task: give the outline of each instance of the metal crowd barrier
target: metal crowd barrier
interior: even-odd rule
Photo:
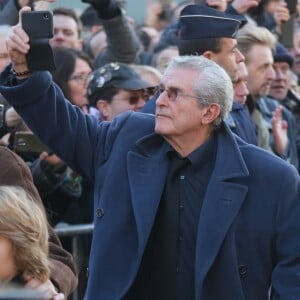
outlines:
[[[66,237],[70,237],[72,240],[72,253],[77,273],[79,272],[80,262],[81,257],[79,247],[79,237],[82,235],[92,234],[94,226],[93,224],[79,224],[77,225],[65,225],[61,227],[55,228],[54,230],[59,237],[59,238]],[[71,297],[71,300],[79,300],[78,297],[78,293],[77,288],[73,293]]]

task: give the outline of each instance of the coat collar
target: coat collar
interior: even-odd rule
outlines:
[[[247,187],[240,183],[238,183],[238,179],[250,175],[239,148],[244,142],[233,135],[227,125],[222,124],[218,138],[218,145],[215,168],[213,171],[210,182],[208,186],[201,213],[198,229],[196,257],[196,280],[197,294],[203,288],[199,285],[204,279],[216,257],[227,232],[238,213],[247,193]],[[142,254],[150,233],[156,214],[157,210],[163,191],[169,164],[164,154],[168,145],[163,138],[155,134],[152,134],[141,139],[137,143],[137,151],[128,153],[127,162],[132,202],[138,232],[139,248],[139,253]]]
[[[220,133],[218,137],[218,147],[216,159],[216,165],[215,174],[219,180],[225,180],[234,178],[239,177],[245,177],[249,175],[249,173],[239,148],[239,144],[245,144],[242,140],[232,133],[227,124],[223,123],[219,129]],[[150,158],[160,157],[166,150],[168,146],[164,139],[160,136],[154,133],[152,133],[138,140],[136,144],[137,148],[141,155]]]

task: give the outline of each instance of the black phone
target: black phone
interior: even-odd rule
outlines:
[[[34,153],[38,154],[44,152],[52,153],[52,151],[45,145],[40,141],[36,135],[31,132],[23,131],[16,131],[14,135],[13,150],[17,153]]]
[[[292,17],[291,19],[281,24],[281,33],[279,37],[279,41],[283,44],[283,46],[289,49],[289,48],[293,48],[294,44],[294,38],[293,40],[294,30],[294,20]]]
[[[291,15],[292,14],[296,13],[297,4],[297,0],[285,0],[286,4],[287,2],[287,7]]]
[[[49,43],[49,39],[53,37],[53,15],[51,11],[33,11],[29,12],[22,12],[22,27],[29,37],[30,49],[26,57],[27,66],[30,71],[41,70],[55,70],[55,63],[53,54],[52,49]]]

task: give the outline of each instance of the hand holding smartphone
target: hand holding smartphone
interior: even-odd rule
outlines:
[[[30,49],[26,56],[27,66],[30,71],[43,70],[55,70],[55,64],[52,49],[49,43],[49,39],[53,37],[53,14],[49,11],[32,11],[30,12],[22,12],[22,27],[29,37]]]

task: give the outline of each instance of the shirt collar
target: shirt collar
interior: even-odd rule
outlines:
[[[192,152],[186,158],[191,164],[194,171],[196,171],[200,170],[203,165],[215,158],[216,154],[217,144],[217,138],[215,133],[213,133],[209,139],[203,144]],[[177,154],[178,158],[182,158],[181,157],[174,149],[170,144],[166,142],[165,149],[165,151],[166,155],[170,155],[172,153]]]

